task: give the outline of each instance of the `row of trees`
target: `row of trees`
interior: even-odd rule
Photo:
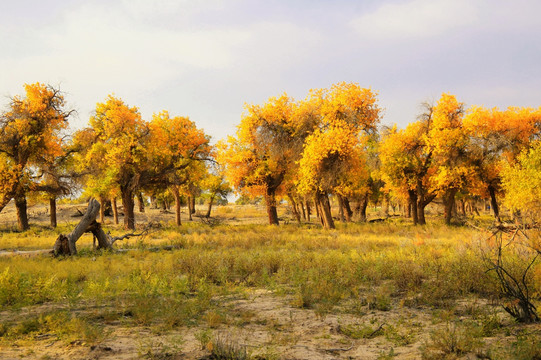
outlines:
[[[118,98],[109,95],[103,103],[98,103],[87,127],[72,134],[68,134],[68,119],[74,112],[65,110],[65,99],[59,90],[47,85],[38,83],[25,86],[25,97],[12,97],[7,110],[2,113],[0,119],[0,211],[14,198],[16,206],[19,228],[23,230],[29,228],[26,204],[28,195],[42,194],[50,200],[51,223],[56,226],[56,199],[61,196],[76,192],[84,188],[84,195],[100,199],[103,211],[105,202],[111,201],[116,223],[119,219],[115,199],[122,198],[125,228],[135,228],[134,198],[142,192],[155,197],[166,192],[173,194],[176,204],[176,220],[180,226],[180,204],[182,195],[191,195],[205,187],[210,194],[211,199],[228,191],[228,187],[212,163],[213,150],[207,135],[186,117],[173,117],[166,110],[154,115],[151,121],[145,121],[136,107],[130,107]]]
[[[335,227],[330,210],[329,194],[333,194],[338,201],[342,216],[349,221],[354,213],[350,204],[354,202],[360,221],[366,220],[366,208],[369,201],[392,201],[406,205],[415,224],[425,224],[425,207],[438,198],[443,203],[445,223],[450,224],[457,196],[463,199],[489,199],[496,219],[500,221],[499,198],[507,192],[506,204],[514,211],[531,209],[532,201],[526,201],[539,187],[539,158],[540,147],[538,143],[541,121],[541,109],[511,108],[504,111],[479,107],[467,108],[452,95],[444,93],[436,104],[424,104],[422,113],[417,120],[400,131],[397,127],[377,129],[382,112],[377,104],[376,92],[351,83],[339,83],[328,89],[312,90],[304,100],[296,101],[285,94],[276,98],[271,98],[263,105],[247,106],[235,137],[230,137],[219,144],[218,160],[226,166],[228,179],[235,187],[246,194],[263,196],[266,202],[270,224],[278,224],[276,197],[287,197],[295,215],[300,220],[300,213],[310,212],[310,204],[314,204],[318,216],[325,228]],[[532,155],[527,154],[532,147]]]
[[[70,135],[67,122],[73,111],[67,111],[63,95],[57,88],[38,83],[25,86],[25,97],[14,96],[0,118],[0,212],[12,198],[15,202],[20,229],[28,228],[26,209],[27,196],[41,194],[50,201],[51,223],[56,225],[56,199],[84,188],[84,195],[98,198],[103,205],[110,200],[115,219],[118,223],[117,198],[122,199],[125,228],[135,228],[134,200],[143,193],[152,198],[172,195],[176,205],[176,223],[180,225],[180,204],[183,196],[190,196],[189,206],[201,189],[207,189],[211,203],[217,195],[225,195],[230,188],[222,173],[242,196],[264,197],[270,224],[278,224],[277,203],[286,198],[297,220],[308,219],[314,210],[324,227],[334,228],[329,195],[337,199],[342,219],[349,221],[356,215],[360,221],[366,221],[366,210],[370,201],[405,204],[415,224],[425,224],[425,207],[436,200],[443,202],[445,223],[450,223],[456,199],[489,199],[496,219],[500,220],[500,200],[504,194],[506,205],[515,212],[537,209],[541,179],[539,174],[541,146],[538,139],[541,129],[541,109],[511,108],[503,110],[472,107],[468,109],[452,95],[444,93],[436,104],[423,104],[422,115],[404,129],[379,127],[382,110],[377,103],[377,93],[353,83],[338,83],[327,89],[311,90],[305,100],[297,101],[284,94],[261,105],[246,105],[237,133],[211,147],[207,135],[186,117],[172,116],[166,111],[154,114],[150,121],[143,120],[138,109],[111,95],[98,104],[86,127]]]
[[[363,196],[370,173],[365,170],[368,162],[367,153],[370,142],[377,134],[376,130],[380,115],[380,109],[377,105],[375,93],[369,89],[363,89],[355,84],[339,83],[328,89],[313,90],[304,101],[297,102],[286,95],[271,99],[261,106],[247,106],[235,137],[230,137],[218,144],[218,161],[226,166],[228,179],[234,187],[250,195],[259,195],[265,198],[270,224],[279,224],[276,209],[276,196],[287,196],[296,217],[300,220],[300,210],[310,212],[310,205],[305,199],[310,194],[317,212],[325,227],[334,228],[329,199],[330,192],[336,195],[344,202],[349,215],[349,198]]]

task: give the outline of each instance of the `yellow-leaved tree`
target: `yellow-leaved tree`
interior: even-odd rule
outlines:
[[[134,196],[136,190],[140,185],[141,176],[148,171],[147,145],[149,134],[148,124],[142,119],[137,108],[128,106],[119,98],[109,95],[105,101],[96,105],[95,113],[90,119],[89,128],[81,130],[75,137],[80,143],[79,165],[87,175],[86,186],[90,192],[103,197],[107,196],[114,188],[118,189],[121,195],[124,209],[124,226],[129,229],[135,229]]]
[[[207,171],[201,183],[202,188],[206,193],[208,197],[208,207],[205,216],[207,219],[211,216],[212,206],[216,200],[227,200],[227,196],[231,191],[230,184],[226,181],[223,167],[216,163],[211,167],[207,167]]]
[[[513,107],[503,111],[496,108],[492,109],[477,106],[469,110],[463,121],[466,131],[470,136],[470,156],[475,169],[477,180],[473,182],[477,187],[470,186],[470,191],[484,198],[490,198],[495,220],[500,221],[499,204],[497,200],[497,195],[502,193],[501,176],[504,160],[513,163],[520,152],[529,146],[530,140],[538,133],[537,124],[541,123],[541,109],[521,108]]]
[[[304,129],[301,122],[296,121],[294,116],[296,105],[294,101],[285,94],[276,98],[271,98],[264,105],[247,105],[235,137],[230,137],[218,144],[218,162],[226,167],[226,176],[233,187],[244,194],[252,196],[263,196],[266,202],[269,224],[279,225],[277,210],[277,197],[286,176],[294,167],[302,148],[302,137],[300,133]]]
[[[301,159],[299,163],[298,190],[303,194],[313,193],[323,226],[327,228],[334,228],[334,223],[330,209],[329,194],[333,192],[347,194],[360,186],[361,178],[367,178],[365,167],[365,157],[366,135],[375,132],[380,115],[380,109],[377,103],[376,93],[353,83],[339,83],[334,85],[329,89],[321,89],[312,91],[306,101],[310,103],[316,116],[315,129],[306,139]]]
[[[436,170],[431,180],[431,188],[442,196],[444,205],[444,219],[446,224],[451,224],[452,210],[455,203],[455,196],[458,192],[467,188],[476,179],[475,168],[472,163],[469,151],[470,143],[470,137],[463,125],[463,121],[465,110],[464,104],[458,101],[454,95],[444,93],[433,109],[431,126],[426,137],[426,142],[431,152]]]
[[[505,191],[505,204],[517,214],[520,214],[526,222],[538,223],[541,218],[541,141],[537,140],[532,143],[531,148],[526,149],[520,154],[519,154],[515,163],[507,162],[502,171],[502,185]]]
[[[67,119],[72,112],[64,109],[65,104],[63,94],[57,88],[39,83],[24,85],[25,97],[17,96],[12,97],[8,109],[0,115],[0,169],[1,174],[0,197],[0,212],[11,199],[15,199],[19,229],[24,230],[29,227],[26,202],[27,193],[35,187],[30,175],[31,167],[36,168],[43,164],[45,160],[61,156],[63,152],[61,131],[68,127]]]
[[[425,207],[434,200],[437,194],[432,183],[436,168],[433,161],[433,147],[428,145],[429,137],[432,121],[433,107],[425,103],[425,112],[420,116],[418,121],[411,123],[403,130],[397,130],[395,126],[383,138],[380,148],[383,173],[387,188],[396,194],[401,194],[408,199],[414,224],[426,225],[425,214]]]
[[[186,192],[189,188],[203,179],[205,171],[204,161],[209,160],[212,156],[209,136],[205,134],[203,130],[196,127],[196,124],[187,117],[177,116],[171,116],[167,110],[154,115],[149,125],[150,131],[150,136],[147,154],[150,163],[148,174],[143,180],[143,185],[155,189],[169,189],[174,196],[176,213],[176,224],[181,226],[180,210],[182,193]]]

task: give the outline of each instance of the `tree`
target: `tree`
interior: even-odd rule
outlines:
[[[187,117],[171,117],[166,110],[154,115],[149,125],[150,130],[149,157],[151,166],[148,175],[142,179],[145,186],[169,188],[175,199],[176,207],[176,223],[179,227],[180,223],[181,194],[190,182],[195,183],[202,179],[204,171],[203,161],[211,159],[211,148],[209,144],[210,138]]]
[[[457,101],[455,95],[443,94],[433,110],[432,123],[427,135],[427,143],[432,154],[436,170],[432,179],[432,189],[442,196],[444,204],[444,219],[446,224],[451,224],[452,210],[455,203],[455,196],[460,189],[465,189],[475,176],[475,171],[468,153],[470,139],[463,126],[464,104]]]
[[[316,206],[319,210],[324,228],[334,228],[328,195],[340,187],[344,189],[348,187],[347,183],[364,172],[364,166],[365,138],[361,135],[375,132],[380,113],[377,103],[376,94],[369,89],[360,88],[358,84],[348,83],[334,84],[329,90],[314,90],[307,101],[315,104],[317,119],[316,129],[306,138],[302,157],[299,163],[299,180],[298,184],[300,193],[314,193]]]
[[[488,109],[481,107],[472,107],[463,120],[464,126],[470,137],[470,153],[478,180],[472,183],[480,185],[478,187],[469,187],[474,194],[490,198],[495,219],[500,222],[500,213],[497,195],[502,193],[501,182],[502,158],[514,162],[520,151],[528,146],[531,138],[537,133],[536,125],[541,117],[541,111],[525,108],[510,108],[502,112],[498,108]]]
[[[117,174],[117,170],[111,168],[111,164],[102,160],[106,158],[108,150],[104,143],[99,142],[96,131],[90,127],[76,132],[73,139],[75,152],[75,164],[76,171],[80,174],[79,181],[83,188],[83,196],[89,199],[89,197],[98,199],[101,205],[99,209],[100,213],[100,222],[104,223],[104,210],[107,199],[111,198],[113,205],[113,211],[115,215],[115,223],[118,224],[118,212],[115,206],[116,198],[120,193],[116,178]]]
[[[518,157],[516,163],[507,162],[504,166],[502,172],[502,185],[505,191],[505,203],[512,211],[521,213],[527,221],[537,223],[541,217],[541,140],[537,140],[532,143],[531,148],[524,150]]]
[[[205,177],[202,181],[202,188],[207,191],[208,197],[208,208],[205,217],[209,218],[211,214],[212,207],[216,199],[226,199],[227,195],[231,192],[231,188],[229,184],[225,179],[224,172],[222,168],[218,165],[212,169],[208,169]]]
[[[410,123],[404,130],[390,129],[384,138],[380,147],[384,177],[387,187],[395,193],[400,194],[407,198],[411,207],[413,223],[422,225],[426,224],[425,215],[425,207],[438,195],[432,185],[433,177],[437,171],[433,161],[433,147],[429,146],[433,107],[428,104],[424,104],[425,112],[420,116],[418,122]]]
[[[295,103],[285,94],[277,98],[271,98],[263,105],[252,105],[246,106],[246,112],[243,116],[237,132],[236,137],[229,137],[227,141],[218,144],[218,162],[226,167],[226,175],[231,184],[239,191],[252,196],[263,196],[266,202],[268,219],[270,224],[279,225],[277,210],[277,194],[287,174],[291,170],[300,153],[302,145],[302,139],[296,135],[303,128],[294,120]]]
[[[36,167],[42,163],[44,158],[53,158],[62,154],[62,142],[61,131],[67,128],[67,120],[72,111],[64,111],[65,104],[63,95],[59,89],[39,83],[24,85],[25,97],[15,96],[11,98],[9,109],[0,115],[0,167],[2,167],[2,181],[0,201],[0,212],[11,199],[15,199],[19,229],[24,230],[29,227],[26,200],[27,192],[33,188],[32,180]]]
[[[330,210],[330,206],[328,194],[336,189],[339,184],[355,176],[354,172],[363,167],[362,160],[362,150],[357,142],[356,136],[347,130],[339,127],[335,127],[324,132],[317,130],[312,136],[308,137],[307,141],[300,164],[300,170],[301,174],[299,183],[300,191],[304,193],[311,192],[315,192],[315,201],[325,228],[334,228],[334,224]]]
[[[124,208],[124,226],[129,229],[135,229],[134,200],[134,194],[140,183],[142,174],[148,171],[147,152],[147,143],[149,135],[148,125],[142,118],[137,108],[128,106],[119,98],[109,95],[104,103],[97,103],[95,112],[89,122],[90,127],[81,131],[77,136],[84,140],[86,146],[82,152],[81,164],[90,176],[87,184],[95,188],[95,192],[105,195],[109,193],[113,185],[118,187],[120,191]]]
[[[36,178],[33,190],[42,194],[49,203],[50,221],[51,227],[55,228],[57,225],[57,219],[56,202],[58,197],[65,196],[71,193],[75,186],[73,180],[80,176],[75,171],[73,161],[73,155],[75,150],[71,144],[67,144],[63,146],[60,154],[49,154],[45,153],[41,155],[37,166],[39,174]]]

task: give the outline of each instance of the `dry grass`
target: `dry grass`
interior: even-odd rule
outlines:
[[[478,248],[484,234],[465,227],[447,227],[434,223],[425,227],[415,227],[398,220],[374,224],[339,224],[336,230],[327,231],[314,224],[289,224],[278,227],[260,224],[265,217],[263,209],[255,207],[220,207],[216,212],[222,223],[211,227],[196,220],[177,228],[170,223],[172,215],[147,211],[143,216],[161,223],[162,227],[143,239],[132,239],[119,245],[127,251],[116,253],[92,251],[90,235],[80,240],[78,257],[62,259],[40,256],[26,258],[14,256],[0,258],[0,352],[3,358],[18,357],[86,358],[91,357],[110,358],[174,358],[182,353],[187,358],[209,357],[220,343],[226,353],[241,353],[244,358],[272,359],[335,358],[429,358],[477,355],[503,359],[539,354],[540,325],[517,325],[499,307],[498,284],[482,263]],[[58,233],[71,231],[72,223],[64,223],[55,231],[46,228],[44,218],[34,217],[41,224],[24,233],[4,231],[0,240],[4,249],[35,249],[51,247]],[[541,297],[541,268],[538,263],[532,273],[536,303]],[[145,343],[136,343],[133,339],[143,332]],[[121,234],[121,228],[105,224],[106,228]],[[155,250],[166,245],[168,250]]]

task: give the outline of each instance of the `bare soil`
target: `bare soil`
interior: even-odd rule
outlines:
[[[227,324],[220,324],[212,329],[213,335],[228,343],[244,348],[256,358],[299,359],[376,359],[384,355],[393,354],[395,359],[420,359],[419,347],[429,339],[430,332],[446,324],[435,319],[432,313],[426,309],[413,309],[398,306],[389,311],[371,311],[361,316],[338,312],[321,316],[311,309],[301,309],[291,306],[292,299],[287,296],[278,296],[267,290],[255,290],[240,298],[223,299],[228,315]],[[68,344],[51,335],[41,334],[27,347],[23,341],[10,347],[0,348],[0,358],[5,359],[134,359],[144,358],[167,359],[208,359],[209,352],[195,336],[209,326],[185,327],[163,334],[151,328],[123,326],[119,321],[105,327],[110,334],[101,344],[92,346],[78,341]],[[341,328],[363,324],[370,324],[380,332],[371,338],[355,339],[345,335]],[[410,344],[400,346],[382,334],[387,326],[393,326],[411,334],[415,340]],[[16,316],[24,316],[30,312],[49,310],[35,308],[24,309]],[[9,312],[1,312],[0,319],[14,316]],[[539,326],[531,325],[531,331],[539,331]],[[493,338],[487,342],[506,340]],[[465,355],[464,359],[477,358]]]

